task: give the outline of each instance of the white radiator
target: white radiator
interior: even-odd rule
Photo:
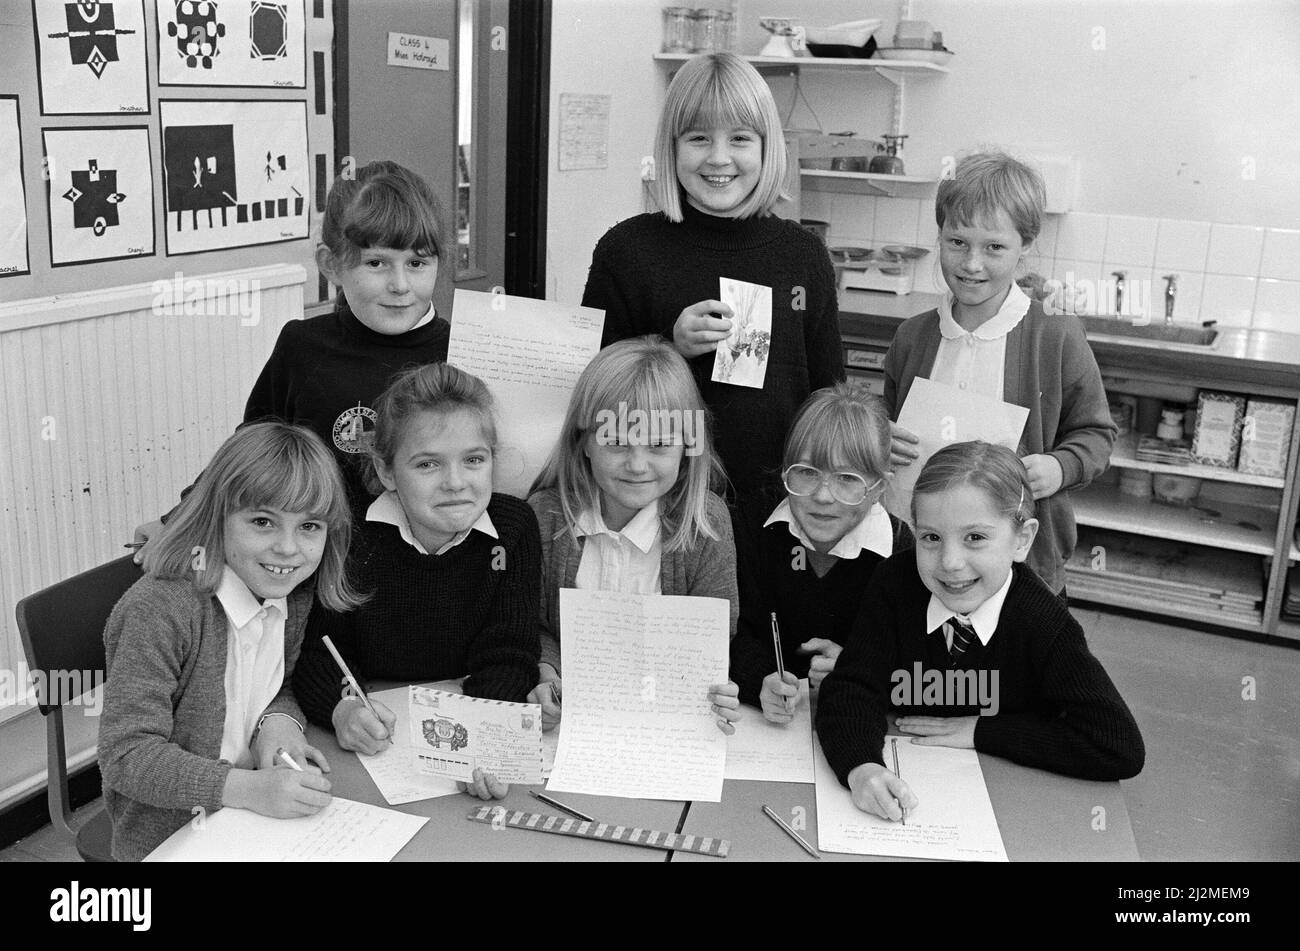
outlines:
[[[189,274],[147,284],[0,304],[0,391],[7,439],[0,457],[0,671],[17,671],[25,659],[13,612],[19,599],[52,583],[122,555],[136,525],[167,511],[242,417],[247,396],[285,322],[303,316],[303,267],[279,265],[203,276]],[[7,690],[0,698],[0,723],[22,710]]]

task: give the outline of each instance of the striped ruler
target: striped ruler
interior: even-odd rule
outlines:
[[[572,818],[510,810],[500,806],[485,805],[477,808],[468,815],[469,820],[499,827],[508,827],[651,848],[725,858],[729,850],[729,841],[716,838],[663,832],[607,823],[585,821]]]

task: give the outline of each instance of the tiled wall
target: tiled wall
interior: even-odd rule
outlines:
[[[1068,275],[1102,284],[1117,270],[1125,271],[1131,294],[1148,293],[1153,317],[1164,317],[1164,275],[1177,274],[1174,319],[1183,322],[1217,321],[1221,326],[1251,327],[1300,334],[1300,230],[1230,225],[1195,221],[1075,212],[1046,216],[1042,233],[1026,264],[1045,277],[1065,281]],[[830,221],[830,244],[860,244],[876,248],[889,243],[913,244],[933,249],[918,269],[916,291],[934,291],[944,288],[936,258],[937,237],[933,199],[887,198],[804,192],[801,216]]]

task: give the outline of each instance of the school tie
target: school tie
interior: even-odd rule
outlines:
[[[973,626],[962,621],[954,615],[949,622],[952,627],[953,636],[951,645],[949,649],[950,661],[950,667],[955,668],[961,667],[963,659],[972,645],[976,641],[977,636]]]

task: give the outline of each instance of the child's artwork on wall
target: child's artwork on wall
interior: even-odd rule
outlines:
[[[305,102],[208,102],[165,100],[160,102],[165,190],[165,229],[167,254],[174,255],[308,238],[309,231],[307,197],[310,192]]]
[[[728,337],[717,344],[712,380],[755,388],[763,388],[771,339],[772,307],[772,289],[765,286],[720,277],[720,300],[733,308],[732,326]]]
[[[147,126],[42,130],[48,180],[47,187],[52,267],[155,254],[153,179]]]
[[[33,0],[41,111],[42,115],[149,113],[143,0],[115,0],[111,2],[64,2],[60,0]]]
[[[305,88],[305,0],[156,0],[159,85],[179,85]]]
[[[18,97],[10,95],[0,96],[0,277],[29,273],[25,190],[23,174]]]

